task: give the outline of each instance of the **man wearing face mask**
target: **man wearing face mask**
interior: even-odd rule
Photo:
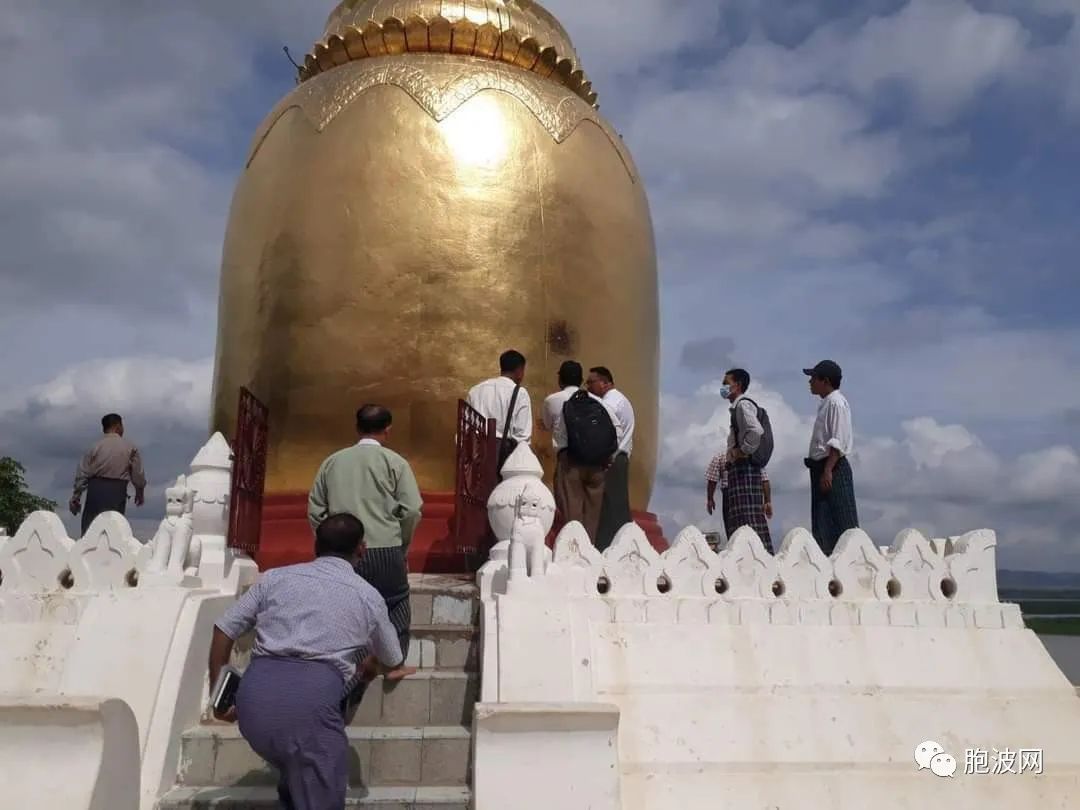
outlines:
[[[809,378],[810,391],[821,400],[812,433],[808,457],[804,461],[810,473],[812,518],[812,532],[819,545],[828,556],[832,553],[841,535],[846,531],[859,526],[852,471],[848,458],[853,448],[853,432],[850,405],[839,389],[842,381],[841,366],[827,359],[804,371]]]
[[[772,543],[766,515],[766,500],[763,476],[763,463],[758,452],[766,436],[766,430],[760,418],[758,405],[745,396],[750,383],[750,375],[745,369],[733,369],[726,372],[720,394],[731,403],[731,426],[728,438],[728,480],[723,495],[723,515],[726,531],[729,538],[742,526],[748,526],[756,532],[767,550],[772,554]]]

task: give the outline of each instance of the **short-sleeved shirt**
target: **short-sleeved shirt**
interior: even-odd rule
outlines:
[[[251,655],[327,661],[339,669],[346,684],[350,683],[358,667],[362,650],[366,648],[386,666],[402,664],[402,652],[396,631],[390,621],[385,601],[373,587],[356,573],[348,561],[339,557],[323,556],[312,562],[269,570],[236,602],[215,625],[233,640],[254,628],[256,637]]]
[[[718,483],[720,489],[726,489],[728,482],[728,475],[730,466],[727,460],[727,453],[723,452],[716,455],[709,464],[706,471],[706,480],[714,483]],[[761,469],[762,482],[765,483],[769,481],[768,475],[766,469]]]
[[[502,439],[511,401],[516,384],[509,377],[501,376],[480,383],[472,388],[467,397],[467,403],[486,419],[496,419],[496,435]],[[522,386],[514,403],[514,412],[511,416],[509,427],[510,438],[525,443],[530,442],[533,429],[531,403],[527,390]]]
[[[549,432],[553,432],[557,420],[561,418],[563,407],[568,400],[581,388],[577,386],[569,386],[546,397],[544,401],[541,417],[541,421],[545,429]]]
[[[611,388],[604,394],[603,399],[617,415],[623,431],[619,440],[619,452],[624,453],[629,456],[633,453],[633,439],[635,427],[635,416],[632,404],[624,394],[615,388]]]
[[[843,457],[851,456],[853,447],[853,434],[851,410],[848,402],[840,391],[835,390],[821,400],[812,432],[808,454],[810,459],[819,461],[828,457],[831,449],[835,448]]]

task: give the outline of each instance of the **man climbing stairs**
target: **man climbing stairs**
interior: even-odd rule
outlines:
[[[346,807],[375,807],[381,810],[466,810],[470,804],[472,712],[479,693],[478,593],[470,578],[435,575],[411,575],[412,639],[408,663],[420,669],[415,675],[394,684],[378,679],[370,686],[347,731],[350,747],[350,786]],[[177,785],[159,803],[160,810],[259,810],[277,807],[277,773],[251,750],[236,726],[213,722],[198,726],[183,734]],[[242,669],[246,653],[238,653],[236,662]]]

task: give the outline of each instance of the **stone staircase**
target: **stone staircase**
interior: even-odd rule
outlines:
[[[471,801],[472,710],[479,693],[479,604],[476,587],[470,579],[435,575],[412,575],[412,639],[408,663],[421,669],[416,675],[392,685],[378,679],[370,686],[347,731],[350,745],[350,785],[347,807],[373,807],[382,810],[467,810]],[[178,785],[159,802],[159,810],[260,810],[277,807],[276,772],[253,753],[234,725],[207,722],[183,734]],[[246,666],[247,650],[238,651],[236,664]]]

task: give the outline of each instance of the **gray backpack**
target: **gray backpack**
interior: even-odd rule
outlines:
[[[760,468],[766,467],[773,453],[774,447],[774,438],[770,419],[766,410],[758,405],[755,401],[747,397],[743,397],[742,401],[750,402],[756,408],[758,420],[762,426],[764,432],[758,447],[750,457],[751,463]],[[735,438],[735,445],[738,446],[739,441],[737,420],[734,408],[731,413],[731,430]]]

